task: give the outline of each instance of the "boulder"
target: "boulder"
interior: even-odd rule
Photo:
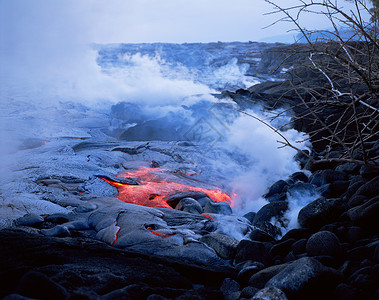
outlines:
[[[199,214],[203,213],[203,210],[199,202],[192,198],[184,198],[179,201],[180,202],[176,205],[175,209],[178,210],[190,213]]]
[[[325,184],[335,182],[333,181],[345,180],[347,176],[344,172],[327,169],[328,170],[319,170],[315,172],[310,176],[309,181],[312,185],[313,184],[317,186],[320,186]]]
[[[206,244],[213,249],[214,249],[219,256],[225,259],[231,259],[235,255],[238,244],[238,240],[226,235],[214,233],[210,233],[200,238],[200,241]]]
[[[253,300],[287,300],[287,298],[284,292],[279,289],[275,287],[270,286],[262,289],[257,292],[252,299]]]
[[[302,299],[321,299],[331,295],[331,294],[341,279],[341,275],[336,270],[324,266],[314,258],[304,257],[293,262],[273,277],[266,283],[266,287],[272,286],[278,288],[291,298]]]
[[[252,275],[249,280],[249,285],[256,288],[260,289],[264,288],[266,284],[270,279],[276,275],[286,267],[290,264],[287,263],[285,264],[275,265],[264,269]]]
[[[333,200],[327,200],[324,198],[320,198],[313,201],[301,209],[298,215],[298,221],[301,226],[306,228],[317,229],[326,224],[330,223],[338,218],[343,211],[343,209],[338,205],[339,203]]]
[[[363,226],[371,231],[375,231],[379,226],[379,217],[378,219],[379,211],[379,196],[373,198],[361,205],[354,207],[347,211],[347,214],[354,223],[358,225]]]
[[[44,222],[44,218],[38,215],[30,213],[31,214],[26,214],[23,216],[15,220],[15,225],[18,226],[36,226]]]
[[[268,222],[274,217],[278,219],[280,219],[284,214],[284,213],[288,208],[288,202],[282,201],[278,201],[280,202],[274,202],[267,204],[260,209],[257,213],[254,219],[253,224],[255,226],[260,227],[264,222]]]
[[[232,210],[229,204],[225,202],[218,202],[211,201],[207,202],[204,208],[204,213],[213,213],[217,214],[230,215],[232,214]]]
[[[256,261],[261,263],[266,264],[268,259],[268,254],[265,246],[263,243],[255,241],[243,240],[241,240],[237,247],[236,251],[236,255],[234,261],[234,265],[235,265],[243,261],[250,260]]]
[[[336,258],[340,255],[341,251],[340,241],[337,236],[333,233],[329,231],[319,231],[311,236],[308,240],[306,244],[306,250],[309,256],[331,256]]]

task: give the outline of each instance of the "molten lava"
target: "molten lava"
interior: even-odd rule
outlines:
[[[119,194],[117,198],[125,202],[146,206],[171,208],[166,201],[168,197],[180,192],[202,192],[208,195],[209,198],[216,202],[225,202],[229,203],[233,206],[230,196],[220,190],[216,190],[203,188],[175,182],[171,181],[177,179],[176,175],[165,169],[153,168],[148,168],[144,167],[134,171],[128,171],[118,176],[124,178],[132,178],[137,179],[139,185],[132,185],[120,183],[104,178],[107,182],[118,189]]]

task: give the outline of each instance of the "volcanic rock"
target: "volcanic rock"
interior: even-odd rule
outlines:
[[[175,209],[178,210],[190,213],[199,214],[203,213],[203,210],[201,206],[198,201],[197,201],[192,198],[184,198],[179,201],[180,202],[176,205]]]
[[[340,207],[338,207],[337,202],[332,200],[327,200],[324,198],[320,198],[310,203],[301,209],[298,215],[298,221],[301,226],[307,228],[318,229],[323,225],[333,221],[338,218],[342,211]]]
[[[261,270],[250,277],[249,281],[249,285],[259,289],[263,289],[268,281],[290,264],[286,263],[285,264],[275,265]]]
[[[25,215],[15,220],[15,225],[18,226],[35,226],[40,224],[44,222],[44,218],[38,215],[34,214],[25,214]]]
[[[246,286],[248,287],[243,288],[240,295],[240,299],[249,299],[253,297],[259,290],[259,289],[249,286]]]
[[[335,287],[340,280],[340,274],[335,270],[331,268],[323,266],[320,262],[312,258],[304,257],[293,262],[273,277],[266,283],[266,287],[272,286],[280,289],[284,292],[291,298],[302,299],[320,299],[332,293]],[[319,289],[321,285],[323,289]]]
[[[333,233],[329,231],[319,231],[311,236],[308,240],[306,244],[306,249],[307,253],[311,256],[318,256],[322,255],[336,257],[336,258],[340,255],[341,251],[340,242],[337,236]]]
[[[319,186],[336,181],[341,180],[345,180],[346,178],[346,173],[338,171],[328,169],[326,170],[321,170],[317,171],[310,176],[309,181],[312,184]]]
[[[379,227],[379,217],[378,219],[379,211],[379,196],[373,198],[361,205],[354,207],[347,211],[347,214],[352,221],[356,224],[363,226],[371,230],[371,231]]]
[[[255,226],[260,227],[264,222],[268,222],[274,217],[278,219],[280,219],[288,208],[288,202],[282,201],[278,201],[280,202],[274,202],[267,204],[260,209],[257,213],[254,219],[253,224]]]
[[[287,182],[283,180],[278,180],[280,181],[275,182],[269,189],[267,193],[263,196],[266,198],[268,198],[276,194],[278,194],[282,193],[285,187],[289,185],[288,184]]]
[[[303,172],[296,172],[292,174],[291,174],[288,179],[287,182],[290,184],[294,184],[298,182],[308,182],[308,178],[306,174]]]
[[[217,214],[230,215],[232,214],[232,210],[229,204],[225,202],[216,202],[211,201],[207,202],[204,208],[204,213],[212,213]]]
[[[267,251],[265,246],[263,243],[255,241],[243,240],[241,240],[237,247],[236,254],[234,261],[234,265],[235,265],[243,261],[250,260],[256,261],[265,264],[267,263],[268,257]]]
[[[259,229],[255,229],[249,233],[249,238],[254,241],[265,242],[273,242],[274,240],[274,238],[270,235],[263,231]]]
[[[227,297],[233,293],[238,292],[240,288],[240,285],[234,280],[230,278],[225,278],[220,288],[221,291],[227,300],[230,297]]]
[[[295,239],[287,239],[285,240],[275,244],[272,248],[271,246],[270,253],[271,257],[274,257],[278,255],[281,257],[284,257],[290,250],[292,245],[295,241]]]
[[[361,195],[365,196],[369,198],[376,197],[379,193],[379,175],[368,182],[364,184],[358,189],[354,195]]]
[[[212,233],[210,234],[204,235],[204,236],[200,238],[200,241],[206,244],[210,247],[214,249],[219,256],[225,259],[231,259],[234,255],[236,251],[238,243],[238,240],[237,240],[233,238],[222,234]]]
[[[253,298],[252,296],[252,300],[287,300],[287,298],[284,292],[281,290],[277,288],[272,286],[269,286],[262,289],[255,294]]]

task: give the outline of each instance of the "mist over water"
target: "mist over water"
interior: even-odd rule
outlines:
[[[268,127],[248,116],[238,113],[234,103],[227,99],[220,100],[213,95],[222,91],[248,87],[261,81],[252,76],[254,64],[260,62],[257,57],[250,57],[250,64],[238,59],[234,53],[247,53],[247,49],[258,46],[246,43],[223,44],[164,44],[102,45],[90,43],[88,29],[75,30],[79,19],[78,15],[72,15],[72,0],[63,6],[49,5],[38,11],[44,1],[37,1],[18,8],[28,17],[17,24],[11,20],[7,29],[12,33],[1,46],[1,102],[0,106],[1,122],[1,177],[3,183],[14,175],[11,171],[24,154],[25,142],[42,143],[52,138],[67,137],[90,137],[94,128],[116,137],[129,127],[149,121],[156,121],[167,129],[178,128],[178,139],[189,140],[188,133],[199,124],[211,129],[209,138],[217,141],[210,148],[221,149],[226,155],[215,157],[212,163],[215,171],[225,179],[220,184],[235,194],[235,211],[241,214],[250,211],[256,211],[267,202],[261,197],[272,183],[300,170],[293,158],[295,151],[289,148],[278,149],[278,136]],[[133,122],[112,115],[112,111],[118,103],[126,103],[136,108]],[[301,139],[301,134],[289,128],[285,134],[290,141]],[[268,120],[259,106],[248,112]],[[199,138],[196,142],[210,146],[206,139]],[[288,123],[287,118],[277,122]]]

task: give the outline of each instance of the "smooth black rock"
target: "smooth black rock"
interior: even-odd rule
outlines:
[[[258,289],[250,286],[246,286],[248,287],[243,288],[240,295],[240,298],[244,298],[249,299],[253,297],[259,290],[260,289]]]
[[[330,198],[331,196],[331,184],[329,183],[322,185],[318,187],[317,186],[316,192],[321,196],[325,198]]]
[[[249,223],[252,223],[256,215],[256,212],[249,212],[244,215],[242,216],[245,218],[251,222]]]
[[[251,277],[252,276],[261,270],[264,266],[263,264],[256,262],[256,264],[252,264],[240,270],[237,276],[237,280],[244,286],[248,284],[249,280]]]
[[[265,300],[269,299],[282,300],[287,300],[286,294],[281,290],[277,288],[272,286],[268,286],[260,290],[256,293],[252,299],[253,300]]]
[[[363,165],[360,170],[359,173],[362,177],[367,179],[371,179],[377,176],[379,176],[379,172],[378,168],[371,167]]]
[[[379,195],[379,175],[368,182],[364,184],[356,191],[355,195],[361,195],[365,196],[369,198],[375,197]]]
[[[308,228],[296,228],[288,231],[281,239],[281,241],[287,240],[288,239],[292,239],[299,240],[304,238],[308,238],[312,233],[312,231]]]
[[[292,174],[291,174],[288,179],[287,182],[291,182],[292,184],[296,183],[300,181],[301,182],[308,182],[308,178],[306,174],[303,172],[296,172]]]
[[[340,165],[339,165],[334,169],[337,171],[343,172],[349,174],[358,174],[360,169],[360,166],[356,164],[352,163],[345,163]]]
[[[379,269],[379,265],[374,265],[376,266],[365,267],[356,271],[348,278],[348,282],[353,286],[361,289],[375,291],[378,287]]]
[[[239,291],[240,287],[239,283],[234,280],[230,278],[225,278],[220,288],[221,291],[225,297],[226,297],[231,294]]]
[[[250,277],[249,281],[249,285],[256,288],[260,289],[264,288],[264,287],[269,280],[280,272],[286,267],[290,264],[287,263],[285,264],[275,265],[264,269],[256,273]]]
[[[330,184],[330,198],[339,197],[344,194],[347,190],[350,184],[350,182],[348,181],[335,181]]]
[[[232,210],[229,204],[225,202],[216,202],[210,201],[205,205],[204,209],[204,213],[213,213],[217,214],[230,215],[232,214]]]
[[[288,203],[284,201],[279,201],[281,202],[274,202],[267,204],[260,209],[257,213],[254,219],[253,224],[255,226],[260,227],[264,222],[268,222],[274,217],[278,219],[280,219],[288,208]]]
[[[178,210],[190,213],[199,214],[203,213],[203,210],[199,202],[192,198],[184,198],[179,201],[180,202],[176,205],[175,209]]]
[[[237,247],[238,243],[238,240],[226,235],[214,233],[210,233],[210,234],[205,235],[200,238],[200,241],[206,244],[210,247],[214,249],[219,256],[225,259],[229,259],[233,258],[236,252]]]
[[[287,182],[283,180],[280,180],[276,182],[269,188],[268,192],[263,196],[266,198],[267,198],[276,194],[278,194],[282,193],[283,189],[287,186],[288,186],[288,184]]]
[[[300,299],[322,299],[332,294],[336,286],[341,279],[341,275],[335,270],[331,268],[323,266],[320,262],[312,258],[304,257],[293,262],[272,278],[266,283],[266,287],[273,286],[282,290],[289,298]]]
[[[235,265],[243,261],[250,260],[256,261],[261,263],[266,264],[268,259],[268,254],[265,246],[263,243],[255,241],[243,240],[241,240],[237,247],[236,254],[234,261],[234,265]]]
[[[316,195],[316,189],[314,185],[309,183],[303,182],[297,182],[289,187],[287,191],[290,197],[291,196],[296,198],[300,196],[300,197],[304,195]]]
[[[249,233],[249,238],[254,241],[265,242],[273,242],[275,239],[271,236],[265,232],[259,229],[255,229]]]
[[[272,246],[269,253],[272,256],[270,257],[274,257],[278,255],[281,257],[283,257],[287,255],[287,254],[290,250],[292,245],[295,241],[295,239],[286,239],[286,240],[279,242]]]
[[[341,254],[341,249],[340,242],[337,236],[333,233],[329,231],[319,231],[311,236],[308,240],[306,245],[306,249],[307,253],[311,256],[321,256],[325,255],[328,256],[337,257]]]
[[[352,221],[359,226],[363,226],[370,231],[377,232],[376,228],[379,228],[379,217],[378,219],[379,211],[379,195],[362,204],[358,206],[354,207],[347,211],[347,214]]]
[[[343,211],[341,207],[337,206],[338,202],[331,200],[327,200],[324,198],[320,198],[310,203],[301,209],[298,215],[298,221],[301,226],[306,228],[317,229],[324,225],[329,223],[337,219]]]
[[[297,255],[305,252],[306,250],[307,239],[301,239],[295,242],[291,245],[291,248],[294,254]]]
[[[346,173],[338,171],[328,169],[326,170],[321,170],[317,171],[310,176],[309,181],[312,185],[313,184],[317,186],[320,186],[325,184],[335,182],[333,181],[345,180],[347,177]]]

